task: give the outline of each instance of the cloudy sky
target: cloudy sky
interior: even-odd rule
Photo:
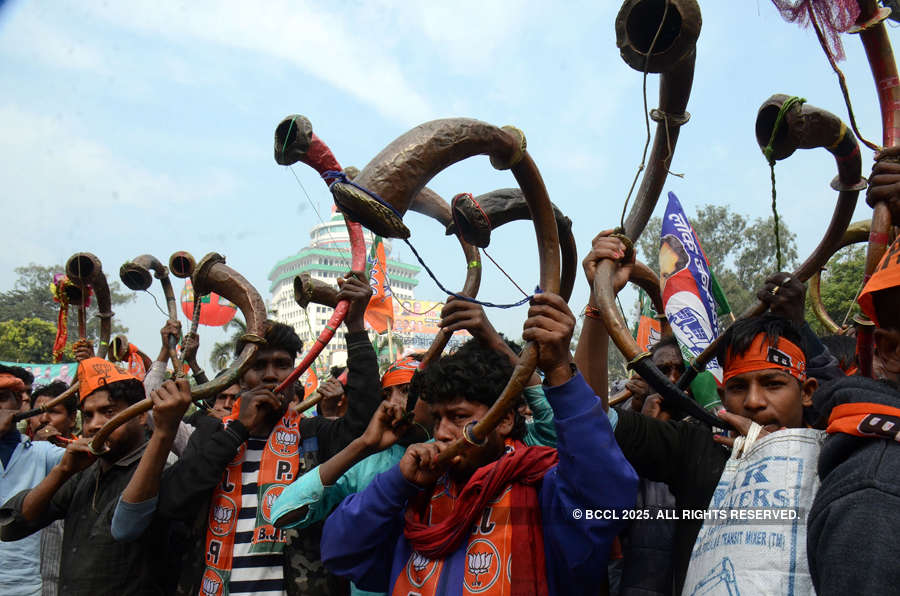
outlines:
[[[522,129],[553,200],[572,220],[581,255],[597,232],[615,225],[644,143],[640,74],[626,66],[617,53],[613,25],[619,2],[545,2],[534,0],[432,2],[268,0],[262,3],[193,0],[189,2],[0,1],[0,171],[6,250],[0,252],[0,290],[12,286],[18,265],[63,263],[74,251],[95,252],[112,278],[125,260],[148,251],[165,261],[175,250],[188,250],[197,257],[217,250],[269,299],[267,275],[275,262],[308,244],[308,230],[328,213],[331,197],[312,169],[294,166],[304,189],[272,156],[274,126],[287,114],[305,114],[344,165],[362,166],[389,142],[419,122],[461,115]],[[689,123],[683,130],[672,169],[686,175],[667,182],[691,214],[702,203],[726,204],[751,217],[769,215],[769,170],[754,140],[753,126],[758,105],[774,92],[798,95],[847,119],[839,88],[813,33],[783,21],[769,0],[705,1]],[[833,160],[825,150],[800,152],[777,167],[780,214],[798,237],[801,255],[811,252],[828,222],[836,193],[827,185],[836,172]],[[457,246],[432,220],[413,214],[408,217],[415,245],[448,287],[461,287],[464,273]],[[536,285],[537,254],[529,224],[520,221],[495,234],[489,253],[524,287]],[[880,142],[880,123],[874,85],[858,38],[846,36],[844,67],[863,133]],[[484,158],[470,160],[439,175],[429,185],[447,198],[463,191],[477,193],[515,184],[509,172],[495,172]],[[163,318],[148,295],[117,312],[136,344],[153,354]],[[488,262],[481,297],[496,302],[515,302],[519,292]],[[518,337],[525,307],[493,314],[499,329]],[[423,274],[417,297],[442,300],[441,291]],[[579,310],[587,300],[587,284],[579,278],[571,305]],[[202,357],[222,332],[201,328]],[[648,79],[649,103],[656,106],[657,76]],[[401,260],[414,262],[407,248],[396,245]],[[864,170],[871,167],[871,151],[863,151]],[[855,219],[870,216],[862,202]]]

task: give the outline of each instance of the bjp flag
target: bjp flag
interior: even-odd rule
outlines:
[[[372,328],[378,333],[383,333],[392,328],[393,320],[393,309],[392,294],[386,280],[386,261],[383,242],[381,236],[375,236],[367,262],[367,270],[373,293],[365,313],[365,319]]]
[[[639,320],[635,326],[633,334],[639,346],[642,351],[647,351],[658,342],[661,336],[661,322],[656,318],[657,314],[653,308],[649,296],[641,289],[639,292],[639,305],[640,313]]]
[[[317,376],[314,367],[311,366],[308,370],[304,384],[304,395],[303,400],[307,399],[317,389],[318,383]]]

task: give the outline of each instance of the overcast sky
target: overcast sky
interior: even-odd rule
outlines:
[[[436,118],[464,116],[522,129],[553,200],[572,220],[581,256],[597,231],[615,226],[644,143],[640,74],[626,66],[617,53],[613,28],[618,2],[468,1],[447,2],[159,1],[11,1],[0,4],[0,171],[6,250],[0,252],[0,289],[9,289],[19,265],[63,263],[75,251],[95,252],[113,280],[122,262],[146,252],[165,260],[176,250],[189,250],[196,258],[217,250],[269,299],[267,275],[274,263],[308,244],[308,230],[330,211],[331,195],[309,167],[294,166],[310,201],[289,171],[273,162],[273,131],[284,115],[303,113],[343,164],[362,167],[389,142],[416,124]],[[769,169],[754,140],[753,127],[759,104],[773,93],[800,95],[847,120],[839,88],[813,33],[783,21],[769,0],[701,1],[703,16],[689,124],[683,129],[671,170],[686,174],[667,182],[690,214],[701,204],[731,205],[734,211],[757,218],[770,215]],[[828,223],[836,195],[827,185],[836,172],[832,156],[821,150],[800,152],[777,167],[780,213],[797,238],[802,257],[811,252]],[[431,219],[410,214],[413,242],[448,287],[460,288],[465,272],[456,244]],[[495,234],[489,252],[523,288],[537,283],[537,252],[529,223],[517,222]],[[881,135],[876,93],[859,39],[845,35],[845,70],[862,131],[878,143]],[[494,171],[484,157],[448,169],[429,184],[445,197],[515,185],[510,173]],[[143,293],[116,316],[131,329],[129,339],[154,354],[164,317]],[[488,261],[480,297],[496,302],[514,302],[521,295]],[[489,313],[499,329],[518,337],[526,314],[524,308]],[[443,299],[441,291],[422,273],[417,298]],[[578,311],[587,301],[587,286],[580,275],[570,305]],[[201,327],[202,361],[221,331]],[[657,76],[648,79],[649,106],[657,105]],[[410,251],[395,242],[395,256],[414,263]],[[855,220],[871,216],[862,199]],[[863,168],[868,174],[872,153],[863,149]]]

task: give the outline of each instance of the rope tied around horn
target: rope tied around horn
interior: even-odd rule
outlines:
[[[770,167],[772,198],[771,206],[773,215],[777,270],[781,271],[783,267],[783,260],[780,235],[780,221],[777,209],[777,200],[775,176],[774,142],[779,131],[780,130],[787,112],[795,106],[801,106],[807,99],[796,96],[792,96],[783,102],[776,117],[774,125],[767,144],[763,149],[763,153]]]
[[[535,294],[543,292],[538,285],[533,293],[514,303],[500,304],[475,299],[449,290],[443,285],[412,244],[408,238],[402,238],[404,242],[408,247],[429,276],[444,293],[455,298],[480,305],[484,307],[504,309],[515,308],[531,301]],[[328,170],[321,175],[323,179],[330,180],[329,189],[336,183],[346,184],[361,191],[392,212],[397,218],[402,220],[402,214],[395,208],[376,193],[352,181],[343,172]]]

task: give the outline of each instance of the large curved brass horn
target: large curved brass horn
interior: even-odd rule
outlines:
[[[470,243],[480,248],[486,248],[490,243],[491,231],[511,221],[530,219],[530,213],[521,190],[517,188],[505,188],[474,197],[466,193],[456,195],[451,202],[453,220],[446,230],[447,235],[457,234]],[[571,228],[571,220],[562,213],[555,204],[551,204],[553,209],[559,237],[562,262],[560,288],[560,294],[567,302],[570,297],[577,274],[578,260],[574,237]]]
[[[825,307],[821,297],[821,272],[817,271],[809,280],[808,287],[808,299],[814,313],[818,319],[831,333],[838,334],[846,332],[846,328],[839,325],[831,318]],[[840,243],[835,249],[835,253],[845,247],[867,241],[869,236],[871,222],[867,219],[850,224]]]
[[[891,12],[889,8],[879,8],[875,0],[858,0],[860,14],[857,22],[859,34],[872,72],[879,98],[883,132],[882,143],[886,148],[900,145],[900,87],[898,83],[898,72],[891,44],[883,21]],[[900,222],[893,222],[887,203],[883,201],[869,206],[873,208],[869,237],[864,282],[870,278],[887,250],[892,225]],[[872,377],[872,362],[874,343],[872,324],[863,324],[857,330],[857,352],[860,374]],[[863,318],[864,323],[869,323],[868,318]]]
[[[472,156],[487,154],[496,169],[510,169],[523,191],[536,232],[540,265],[540,288],[558,294],[560,287],[559,240],[551,204],[538,169],[526,150],[525,138],[521,131],[511,127],[502,129],[476,120],[458,118],[432,121],[416,127],[391,143],[363,169],[352,183],[337,182],[331,186],[335,201],[345,213],[381,236],[407,238],[409,231],[402,219],[415,197],[436,174],[452,164]],[[537,354],[535,346],[529,342],[523,351],[511,379],[499,398],[481,421],[465,430],[466,441],[479,445],[513,405],[536,366]],[[461,440],[442,453],[444,462],[462,449],[466,442]]]
[[[216,395],[238,381],[251,364],[259,348],[264,342],[266,310],[265,304],[258,292],[243,276],[225,264],[225,258],[217,253],[209,253],[198,263],[193,275],[192,280],[196,300],[210,292],[214,292],[226,298],[238,307],[245,318],[247,331],[243,338],[246,343],[241,353],[223,375],[191,389],[192,398],[196,401]],[[152,401],[147,398],[130,406],[115,416],[102,427],[93,438],[90,446],[94,453],[102,453],[107,439],[114,430],[129,420],[152,409]]]
[[[835,251],[846,231],[855,208],[859,192],[867,186],[866,180],[861,175],[861,159],[858,145],[853,134],[837,116],[808,104],[799,105],[795,104],[785,114],[773,142],[773,158],[779,160],[789,157],[797,149],[826,148],[835,158],[839,175],[830,184],[840,193],[829,225],[819,244],[808,258],[793,272],[792,277],[804,282],[821,269]],[[756,124],[756,138],[761,149],[767,146],[778,115],[789,96],[777,93],[763,103],[758,113]],[[695,360],[678,382],[680,387],[686,387],[714,356],[718,349],[719,339],[712,342]],[[759,301],[752,306],[738,318],[757,316],[766,311],[766,306]]]
[[[66,264],[66,273],[70,280],[83,287],[90,286],[93,290],[97,300],[98,310],[97,316],[100,320],[100,341],[97,353],[98,357],[105,358],[108,350],[111,332],[111,321],[113,314],[111,310],[111,299],[108,285],[99,260],[95,255],[85,252],[72,255]]]
[[[152,284],[151,269],[159,280],[163,290],[167,306],[169,321],[178,321],[176,301],[170,279],[168,270],[158,259],[151,255],[145,254],[137,257],[130,261],[123,264],[120,268],[120,278],[127,287],[134,291],[147,291]],[[177,352],[178,338],[170,334],[168,341],[168,352],[176,376],[183,376],[182,364]]]
[[[688,121],[689,115],[686,111],[692,85],[697,42],[702,23],[699,7],[695,0],[626,0],[616,18],[617,44],[624,60],[635,70],[660,73],[659,108],[651,112],[651,116],[657,123],[651,154],[633,204],[619,236],[626,245],[633,245],[643,231],[655,207],[668,173],[681,125]],[[725,423],[713,417],[680,390],[654,366],[648,352],[642,352],[629,331],[616,306],[613,281],[616,265],[611,259],[599,262],[595,275],[593,292],[601,315],[612,340],[628,361],[628,365],[658,391],[671,407],[677,407],[705,423],[722,428]]]
[[[312,125],[308,119],[299,115],[293,115],[284,119],[275,129],[274,160],[281,165],[290,165],[299,161],[305,163],[316,170],[328,184],[336,180],[335,173],[340,172],[342,168],[329,148],[312,130]],[[292,373],[275,389],[276,393],[281,392],[291,385],[305,372],[331,339],[345,318],[349,305],[349,301],[343,300],[336,305],[333,314],[313,345]],[[365,271],[365,243],[362,227],[351,217],[345,217],[351,248],[351,271]]]

